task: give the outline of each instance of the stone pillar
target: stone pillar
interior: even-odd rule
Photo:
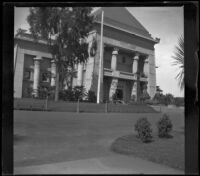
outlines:
[[[51,60],[51,86],[55,86],[56,84],[55,85],[56,81],[56,65],[55,60]]]
[[[118,79],[117,78],[113,78],[111,82],[109,93],[109,100],[112,101],[113,99],[112,98],[116,91],[118,83]]]
[[[77,86],[82,86],[83,80],[83,63],[79,63],[78,65],[77,76]]]
[[[119,49],[118,48],[114,48],[113,52],[112,53],[111,65],[111,69],[114,70],[118,69],[117,68],[117,57]]]
[[[145,59],[144,64],[144,69],[143,69],[145,76],[149,77],[148,76],[149,72],[149,63],[148,59],[149,58]]]
[[[134,74],[138,72],[138,63],[139,57],[139,53],[136,53],[136,54],[133,59],[132,72]]]
[[[134,99],[134,101],[137,101],[138,99],[138,82],[136,81],[134,81],[132,85],[131,96],[132,101]],[[135,98],[133,98],[133,97],[134,97]]]
[[[40,57],[35,57],[34,60],[34,72],[33,87],[33,93],[34,97],[38,97],[38,89],[40,77],[40,61],[43,59]]]

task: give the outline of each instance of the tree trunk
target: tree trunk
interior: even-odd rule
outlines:
[[[56,81],[55,94],[55,101],[57,102],[59,98],[59,74],[58,69],[57,67],[57,71],[56,74],[57,72],[56,77]]]

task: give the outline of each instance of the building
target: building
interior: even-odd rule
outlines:
[[[142,92],[147,91],[152,99],[156,92],[156,79],[155,60],[154,45],[158,43],[159,39],[152,38],[150,34],[126,8],[122,7],[101,7],[92,14],[96,16],[96,20],[94,30],[90,32],[87,40],[89,44],[89,52],[92,44],[96,41],[97,47],[95,55],[91,53],[86,64],[78,64],[75,71],[77,76],[72,79],[71,86],[82,85],[88,90],[94,91],[96,95],[99,93],[100,101],[107,100],[111,100],[113,95],[116,94],[118,99],[128,102],[134,97],[135,100],[139,100],[139,97]],[[48,51],[47,45],[44,40],[39,40],[37,44],[32,39],[30,34],[23,33],[15,36],[14,51],[15,54],[14,59],[14,97],[21,98],[29,96],[28,91],[31,86],[36,92],[39,84],[55,86],[55,82],[56,66],[51,55]],[[102,9],[104,12],[103,39],[103,59],[100,63],[100,51],[101,29],[101,15]],[[98,87],[99,72],[100,76],[100,91],[97,91]],[[46,76],[50,70],[52,74],[50,79]],[[102,67],[99,66],[101,62]]]

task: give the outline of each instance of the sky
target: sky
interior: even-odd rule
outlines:
[[[159,66],[156,70],[156,79],[157,85],[162,89],[164,94],[170,93],[177,97],[184,97],[184,89],[182,92],[178,86],[178,82],[175,78],[179,71],[177,66],[172,66],[173,59],[171,58],[174,54],[175,47],[178,43],[178,39],[184,32],[184,24],[183,7],[126,7],[132,15],[137,18],[137,19],[147,30],[154,37],[160,38],[160,42],[155,45],[155,58],[156,66]],[[29,26],[26,20],[27,16],[29,12],[28,8],[22,7],[24,8],[17,7],[15,10],[15,18],[14,33],[19,28],[28,30]]]

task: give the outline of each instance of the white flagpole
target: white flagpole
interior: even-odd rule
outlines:
[[[100,47],[100,54],[99,67],[99,71],[98,82],[97,97],[97,102],[99,105],[100,101],[100,88],[101,80],[102,72],[101,74],[102,70],[102,58],[103,52],[102,54],[103,46],[103,25],[104,11],[102,10],[101,25],[101,32]]]

